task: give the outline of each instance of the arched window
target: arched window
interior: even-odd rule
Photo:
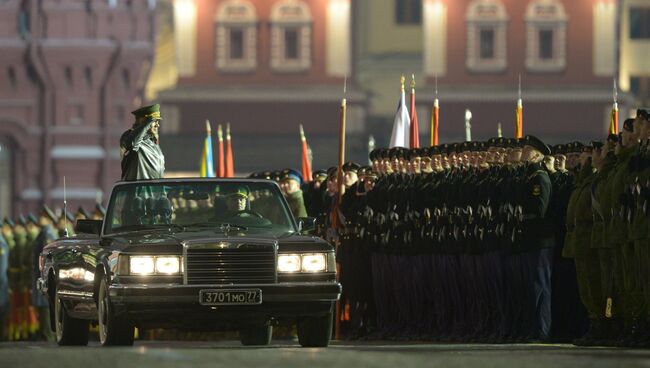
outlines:
[[[311,65],[311,39],[312,19],[310,9],[303,1],[297,0],[282,0],[273,7],[271,14],[271,68],[277,71],[288,72],[298,72],[308,70]]]
[[[12,195],[13,187],[12,183],[14,179],[13,175],[12,159],[13,161],[11,147],[8,142],[0,137],[0,173],[3,173],[0,176],[0,217],[11,216],[12,214],[12,207],[11,207],[13,200]]]
[[[566,24],[568,18],[560,1],[554,0],[534,0],[528,5],[525,18],[527,25],[527,43],[526,66],[530,71],[545,72],[554,72],[563,70],[566,65]]]
[[[466,65],[471,71],[478,72],[499,72],[505,70],[507,63],[507,52],[506,37],[508,17],[505,8],[501,2],[497,0],[474,0],[469,6],[466,15],[467,31],[467,54]]]
[[[232,0],[224,2],[218,9],[215,21],[216,27],[216,66],[219,70],[229,72],[243,72],[255,69],[257,65],[256,44],[256,30],[257,20],[255,9],[251,3],[245,0]]]

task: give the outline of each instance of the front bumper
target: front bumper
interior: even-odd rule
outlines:
[[[232,285],[190,285],[168,284],[113,284],[109,286],[110,300],[116,314],[134,322],[139,326],[145,328],[149,327],[176,328],[191,330],[212,330],[217,326],[221,328],[238,327],[249,324],[257,325],[273,320],[282,323],[306,316],[321,316],[331,312],[333,303],[340,298],[342,287],[338,282],[320,282],[298,283],[291,283]],[[206,289],[222,289],[226,290],[245,289],[260,289],[262,293],[262,303],[257,305],[206,306],[199,303],[199,292]]]
[[[269,302],[333,302],[340,298],[342,288],[339,282],[313,282],[311,283],[292,283],[258,284],[222,285],[189,285],[167,284],[113,284],[109,286],[109,293],[112,304],[125,305],[142,303],[173,304],[183,303],[198,304],[199,291],[206,289],[226,290],[235,289],[260,289],[262,293],[262,303]]]

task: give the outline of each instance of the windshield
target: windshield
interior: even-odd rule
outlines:
[[[104,233],[109,234],[130,231],[162,228],[188,231],[206,229],[214,229],[218,231],[241,230],[266,231],[278,234],[295,231],[290,215],[282,200],[282,195],[276,185],[268,182],[206,181],[180,182],[138,183],[119,185],[114,188],[107,215]]]

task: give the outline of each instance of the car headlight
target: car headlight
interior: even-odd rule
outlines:
[[[158,274],[178,274],[180,271],[180,261],[179,257],[175,256],[160,256],[155,258],[155,272]]]
[[[324,272],[333,266],[328,265],[329,261],[328,257],[328,253],[307,253],[303,254],[282,254],[278,255],[278,263],[277,268],[278,272],[290,273],[299,272],[309,273],[320,272]]]
[[[301,270],[301,259],[300,255],[289,254],[287,255],[279,255],[278,258],[277,270],[280,272],[297,272]]]
[[[168,275],[179,274],[181,271],[181,257],[177,256],[129,256],[129,275]]]
[[[133,275],[149,275],[154,273],[155,269],[155,264],[153,256],[131,256],[129,260],[129,273]]]
[[[318,254],[306,254],[302,255],[301,265],[303,272],[322,272],[326,271],[327,267],[327,262],[326,255],[322,253]]]

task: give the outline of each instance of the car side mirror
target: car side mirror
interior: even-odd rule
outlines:
[[[97,235],[100,235],[101,231],[102,224],[102,220],[97,220],[81,219],[77,221],[75,227],[75,232],[78,233]]]
[[[316,226],[316,218],[312,217],[300,217],[302,218],[298,218],[298,223],[299,231],[302,232],[306,232],[314,230]]]

